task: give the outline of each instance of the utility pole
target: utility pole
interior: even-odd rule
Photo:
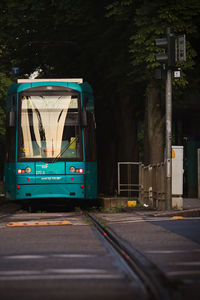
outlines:
[[[166,100],[166,140],[165,163],[165,207],[168,211],[172,209],[172,77],[179,78],[181,77],[181,72],[179,67],[177,71],[176,64],[178,62],[182,62],[186,61],[186,40],[185,35],[175,36],[171,31],[170,27],[168,27],[164,38],[155,39],[155,45],[158,47],[163,49],[163,52],[155,55],[156,60],[164,65],[164,67],[162,70],[158,69],[157,75],[157,79],[166,79],[166,92],[165,96]]]
[[[165,206],[167,210],[171,210],[172,208],[172,153],[172,142],[171,144],[172,138],[172,70],[168,68],[167,72],[166,85],[166,147],[165,168],[165,177],[166,175],[165,186],[166,204]]]
[[[172,33],[170,28],[167,28],[166,37],[154,40],[157,47],[163,48],[164,52],[156,55],[155,57],[158,62],[165,64],[166,74],[166,113],[166,141],[165,164],[165,208],[170,211],[172,207],[172,154],[171,156],[172,151],[172,147],[171,143],[172,137],[172,70],[175,66],[175,35]]]

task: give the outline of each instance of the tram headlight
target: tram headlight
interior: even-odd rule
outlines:
[[[72,173],[76,172],[76,168],[72,166],[70,168],[70,172],[74,172]]]
[[[25,170],[26,173],[30,173],[31,172],[31,168],[30,167],[26,167]]]
[[[76,168],[72,166],[70,168],[70,172],[71,172],[75,173],[73,172],[79,173],[83,173],[84,172],[83,168]]]
[[[26,173],[30,173],[31,172],[31,168],[29,167],[24,168],[26,169],[18,169],[17,172],[19,174]]]

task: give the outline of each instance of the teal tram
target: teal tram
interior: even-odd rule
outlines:
[[[6,141],[5,184],[5,198],[8,200],[20,200],[45,198],[88,199],[93,199],[97,198],[97,172],[96,153],[94,105],[93,92],[91,86],[81,79],[19,79],[18,82],[10,86],[8,90],[7,105],[7,119],[6,124],[7,134]]]

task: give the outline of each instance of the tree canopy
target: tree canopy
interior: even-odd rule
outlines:
[[[0,137],[2,145],[5,134],[5,92],[10,81],[15,80],[11,73],[11,68],[17,66],[20,70],[20,77],[27,77],[37,69],[41,71],[39,77],[49,78],[72,77],[81,77],[90,82],[94,89],[96,105],[97,131],[99,155],[100,177],[102,181],[100,189],[104,192],[112,193],[116,176],[115,169],[117,161],[138,160],[138,128],[140,128],[139,137],[143,136],[142,132],[145,107],[145,97],[152,99],[160,95],[152,89],[163,91],[163,83],[156,82],[153,75],[155,68],[159,66],[154,57],[155,52],[158,51],[154,45],[154,39],[162,37],[169,25],[177,35],[185,33],[187,41],[187,61],[181,64],[184,74],[183,79],[174,81],[178,98],[182,91],[192,86],[198,87],[200,75],[198,45],[200,30],[200,4],[198,0],[170,0],[162,2],[158,0],[149,1],[145,0],[107,0],[99,1],[87,0],[83,1],[61,0],[42,0],[38,2],[31,0],[0,0],[0,7],[0,85],[1,92],[0,107],[1,120],[0,127]],[[163,120],[163,112],[161,106],[159,118]],[[140,152],[143,144],[139,144]],[[107,179],[103,174],[107,173]]]

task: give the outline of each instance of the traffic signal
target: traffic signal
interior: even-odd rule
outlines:
[[[155,39],[155,45],[158,47],[163,49],[163,53],[156,54],[155,57],[156,61],[157,61],[164,64],[169,68],[171,68],[175,67],[176,62],[175,39],[175,35],[172,33],[167,33],[167,36],[164,38]]]

